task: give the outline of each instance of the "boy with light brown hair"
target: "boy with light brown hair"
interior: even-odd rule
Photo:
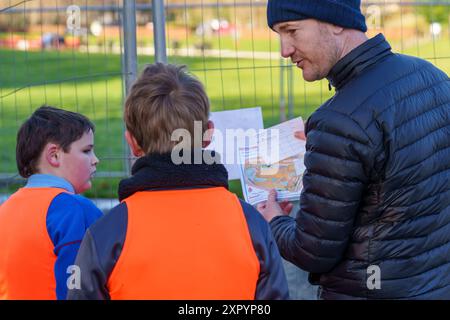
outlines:
[[[81,289],[70,290],[69,298],[78,299],[288,299],[288,290],[283,267],[276,245],[267,224],[253,207],[239,199],[228,190],[228,178],[226,168],[220,163],[206,164],[204,158],[215,158],[213,152],[200,149],[209,145],[209,137],[199,145],[195,143],[188,149],[199,123],[202,134],[213,128],[212,122],[208,121],[210,107],[208,98],[202,84],[182,67],[157,63],[146,67],[132,87],[125,104],[126,138],[134,155],[138,158],[132,169],[132,177],[121,181],[119,188],[119,197],[121,203],[89,229],[84,239],[76,263],[82,272]],[[185,132],[182,153],[183,159],[190,159],[179,164],[173,159],[179,153],[174,151],[179,143],[173,139],[175,131]],[[200,164],[193,159],[199,150],[202,156]]]

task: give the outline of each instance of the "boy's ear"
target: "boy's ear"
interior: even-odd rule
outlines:
[[[56,144],[52,143],[48,143],[44,148],[43,154],[43,158],[44,158],[47,164],[54,168],[58,168],[60,165],[60,156],[59,154],[61,150],[60,146]]]
[[[209,120],[207,124],[207,129],[203,135],[202,147],[205,148],[209,146],[212,140],[214,132],[214,125],[213,121]]]
[[[144,155],[145,155],[145,153],[138,144],[136,140],[132,134],[127,130],[125,132],[125,138],[127,142],[131,149],[132,153],[135,157],[140,157]]]

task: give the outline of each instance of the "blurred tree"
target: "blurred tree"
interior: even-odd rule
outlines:
[[[418,9],[418,13],[424,16],[429,23],[437,22],[446,24],[449,20],[450,10],[450,2],[449,5],[433,5],[433,4],[426,6],[419,6]],[[435,1],[431,0],[423,0],[420,2],[427,2],[431,3]]]
[[[23,14],[19,13],[13,13],[15,14],[11,14],[0,16],[0,32],[27,32],[29,28],[30,25],[29,18]]]

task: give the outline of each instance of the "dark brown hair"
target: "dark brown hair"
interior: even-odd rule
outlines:
[[[128,131],[134,136],[139,145],[146,154],[155,153],[160,154],[170,152],[177,142],[171,141],[172,133],[177,129],[187,129],[192,137],[194,133],[194,121],[201,121],[203,133],[207,128],[210,105],[202,83],[193,76],[187,73],[184,66],[168,65],[160,63],[147,65],[132,87],[125,103],[124,120]]]
[[[95,131],[95,126],[89,119],[80,114],[44,105],[37,109],[22,125],[19,130],[17,135],[16,154],[16,160],[19,173],[22,177],[27,178],[33,174],[37,173],[37,167],[39,159],[44,148],[47,143],[54,143],[60,146],[64,152],[69,152],[71,144],[75,141],[79,139],[90,130]]]

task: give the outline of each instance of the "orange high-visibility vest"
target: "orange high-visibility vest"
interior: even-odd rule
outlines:
[[[41,300],[56,299],[56,282],[54,274],[54,265],[57,258],[53,252],[54,247],[47,230],[46,219],[48,209],[53,199],[65,190],[57,188],[21,188],[0,206],[0,299]]]
[[[260,268],[258,259],[255,253],[244,213],[237,197],[222,187],[198,189],[138,192],[124,200],[128,210],[128,221],[126,237],[120,257],[109,279],[108,284],[111,299],[249,299],[254,299]]]

